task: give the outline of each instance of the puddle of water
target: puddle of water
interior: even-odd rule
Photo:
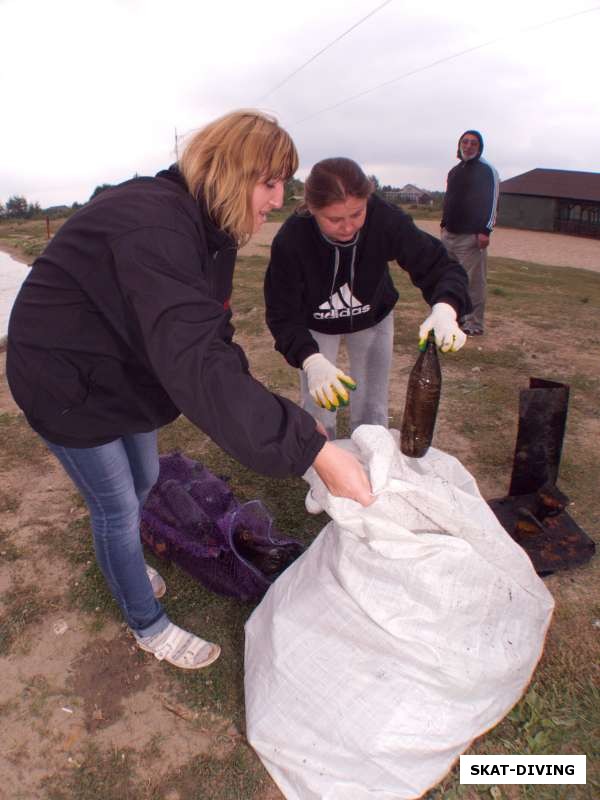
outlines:
[[[23,281],[28,274],[30,269],[27,265],[17,261],[10,257],[7,253],[0,251],[0,339],[6,336],[10,314],[14,301]]]

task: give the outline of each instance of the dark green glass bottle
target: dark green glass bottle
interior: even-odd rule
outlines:
[[[435,424],[441,392],[442,377],[433,330],[430,331],[424,351],[419,356],[410,373],[407,386],[405,406],[401,430],[401,452],[410,457],[417,458],[424,456],[432,442]]]

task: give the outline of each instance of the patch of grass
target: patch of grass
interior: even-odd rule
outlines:
[[[44,521],[37,525],[33,522],[33,527],[39,529],[35,539],[29,546],[24,556],[29,557],[31,551],[40,546],[40,554],[49,559],[64,558],[67,564],[73,566],[90,561],[94,556],[91,544],[91,534],[86,526],[86,520],[76,520],[69,517],[62,521],[53,522]],[[71,535],[73,531],[77,532],[75,536]]]
[[[43,542],[49,550],[54,552],[61,551],[73,566],[88,563],[94,559],[93,544],[89,516],[70,520],[66,528],[57,526],[50,529],[45,533]]]
[[[457,431],[462,435],[471,440],[472,448],[483,468],[497,467],[509,475],[512,464],[518,410],[514,402],[514,388],[509,381],[493,380],[484,372],[471,373],[462,378],[446,379],[443,400],[441,408],[445,409],[446,417],[455,418]],[[470,410],[465,414],[465,407]],[[496,371],[494,378],[499,375]]]
[[[75,567],[86,567],[82,570],[78,569],[73,575],[73,580],[69,587],[68,602],[71,608],[94,615],[90,623],[94,629],[101,629],[108,619],[122,619],[119,609],[107,586],[106,582],[98,566],[95,556],[89,515],[70,521],[66,529],[56,526],[46,532],[43,545],[51,552],[63,552],[68,561]]]
[[[18,701],[15,699],[11,699],[0,704],[0,721],[4,717],[8,717],[12,715],[18,708]]]
[[[263,256],[240,256],[237,261],[235,283],[231,301],[234,316],[233,323],[237,333],[242,336],[259,336],[267,334],[264,306],[263,283],[267,262],[267,258]]]
[[[565,493],[576,503],[569,507],[569,513],[597,544],[600,548],[600,507],[596,501],[600,471],[600,456],[595,453],[586,452],[582,453],[579,448],[573,446],[568,442],[561,459],[558,482]]]
[[[0,489],[0,513],[15,513],[18,509],[20,505],[20,497],[15,493],[10,493]]]
[[[49,700],[61,693],[53,689],[47,679],[42,675],[36,675],[26,684],[21,693],[24,700],[27,704],[27,712],[29,717],[38,719],[41,717],[47,719],[49,715],[48,710]]]
[[[12,248],[17,248],[25,256],[29,256],[31,261],[41,253],[48,243],[48,238],[45,218],[28,220],[0,220],[0,241]],[[50,232],[51,236],[58,230],[66,219],[62,218],[50,221]]]
[[[0,417],[0,438],[2,445],[0,452],[0,472],[15,468],[21,465],[41,465],[50,457],[49,452],[40,438],[35,434],[21,414],[2,413]]]
[[[600,378],[595,375],[584,374],[577,372],[567,374],[565,380],[569,385],[572,391],[577,391],[588,396],[590,401],[595,400],[600,396]],[[598,413],[599,409],[596,403],[591,403],[592,407],[586,410],[592,413]]]
[[[252,256],[239,256],[236,263],[235,282],[232,297],[232,306],[234,310],[234,318],[239,313],[243,313],[254,307],[259,307],[264,314],[263,288],[264,276],[268,262],[268,257],[261,255]]]
[[[258,792],[267,788],[271,783],[266,772],[249,747],[240,742],[226,758],[206,757],[198,757],[172,774],[168,775],[152,793],[151,800],[161,800],[166,797],[169,790],[177,792],[179,797],[191,800],[258,800]]]
[[[114,619],[118,621],[122,621],[121,613],[109,590],[96,561],[92,561],[82,574],[71,585],[68,598],[71,607],[97,616],[92,626],[97,629],[101,628],[107,619]]]
[[[70,770],[64,770],[45,779],[43,783],[47,800],[110,800],[145,800],[142,788],[134,782],[134,769],[136,758],[134,751],[128,748],[103,751],[94,744],[87,744],[82,756],[78,757]]]
[[[92,626],[97,629],[101,628],[107,619],[122,619],[120,611],[96,562],[89,516],[83,518],[71,521],[66,531],[56,530],[46,537],[46,545],[53,551],[62,544],[62,548],[71,563],[75,566],[85,565],[83,571],[77,571],[69,588],[68,601],[72,608],[94,615]],[[68,542],[68,547],[64,547],[64,542]]]
[[[47,244],[47,240],[45,238],[41,240],[17,241],[15,244],[24,254],[30,258],[30,263],[39,255],[43,252]]]
[[[174,422],[160,430],[158,436],[158,444],[160,453],[167,453],[177,451],[182,451],[189,457],[198,460],[202,460],[203,454],[209,444],[208,438],[199,431],[187,418],[180,416]]]
[[[56,602],[53,598],[39,595],[35,586],[29,585],[9,590],[2,595],[2,602],[4,606],[4,611],[0,617],[0,656],[6,656],[12,651],[27,628],[40,620],[55,607]]]
[[[514,800],[590,800],[597,797],[598,782],[595,761],[597,754],[593,742],[597,740],[597,711],[600,694],[598,688],[591,685],[583,686],[579,682],[543,687],[539,681],[534,683],[520,701],[498,726],[474,743],[466,754],[547,755],[587,754],[587,785],[547,785],[539,784],[505,785],[492,792],[492,786],[460,785],[458,764],[436,788],[425,795],[424,800],[437,800],[481,798],[504,798]]]
[[[397,205],[415,220],[434,220],[441,221],[441,208],[437,207],[431,207],[413,204],[395,204]]]
[[[299,387],[298,371],[286,365],[283,366],[272,368],[267,381],[264,382],[272,391],[278,393],[294,391]]]
[[[244,689],[243,680],[244,624],[254,608],[256,603],[242,603],[236,600],[219,596],[206,590],[174,566],[168,573],[169,589],[164,605],[170,618],[182,626],[211,641],[217,642],[222,647],[222,653],[215,666],[196,674],[186,670],[172,670],[171,675],[173,683],[180,698],[190,708],[212,712],[219,715],[225,715],[241,727],[244,721]]]
[[[499,733],[509,753],[530,755],[559,754],[586,754],[591,761],[596,754],[594,750],[594,738],[597,731],[595,718],[600,700],[600,688],[587,681],[575,680],[571,674],[568,680],[558,680],[553,676],[550,686],[544,686],[538,680],[507,717]]]
[[[517,380],[528,374],[529,367],[522,349],[514,345],[508,345],[502,348],[494,349],[484,348],[480,350],[475,347],[464,347],[454,358],[445,360],[442,365],[448,373],[451,368],[453,372],[459,371],[463,375],[467,372],[471,372],[475,369],[485,374],[493,371],[494,382],[502,382],[502,370],[510,369],[510,383],[514,381],[515,372]]]
[[[281,209],[275,209],[268,214],[268,222],[283,222],[294,212],[300,203],[300,201],[291,201],[283,205]]]
[[[561,329],[564,336],[565,329],[572,329],[576,341],[580,338],[582,329],[598,330],[598,313],[600,309],[600,275],[586,270],[537,265],[510,259],[492,257],[488,261],[488,293],[492,295],[494,308],[508,320],[515,315],[535,324],[550,320],[554,323],[557,315],[561,320]],[[585,303],[580,302],[583,296]]]
[[[3,562],[10,562],[15,561],[21,557],[21,552],[14,544],[11,539],[11,535],[7,532],[0,530],[0,564]]]

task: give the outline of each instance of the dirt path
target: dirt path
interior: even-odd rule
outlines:
[[[507,228],[497,228],[492,235],[489,251],[490,256],[510,258],[542,264],[566,267],[575,267],[600,272],[600,240],[558,234]],[[259,234],[245,247],[240,250],[241,255],[255,255],[268,253],[270,242],[282,223],[269,222],[265,224]],[[424,230],[439,237],[439,222],[427,220],[416,220],[416,224]]]
[[[600,240],[554,233],[550,233],[509,228],[497,228],[491,237],[489,249],[489,256],[509,258],[541,264],[568,267],[576,267],[600,272]],[[431,221],[417,221],[418,226],[434,235],[439,236],[439,223]]]

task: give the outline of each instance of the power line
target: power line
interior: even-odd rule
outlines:
[[[293,124],[299,124],[328,111],[332,110],[372,92],[415,74],[425,71],[446,62],[497,43],[508,38],[513,34],[509,33],[505,35],[463,50],[417,68],[351,96],[337,103],[322,109],[298,120]],[[518,32],[523,33],[549,26],[579,16],[600,10],[600,5],[559,17],[534,25],[522,28]]]
[[[257,104],[261,103],[278,89],[286,83],[303,69],[311,63],[318,57],[369,18],[382,8],[392,2],[392,0],[387,0],[374,9],[331,42],[283,79],[283,80],[258,99]]]

